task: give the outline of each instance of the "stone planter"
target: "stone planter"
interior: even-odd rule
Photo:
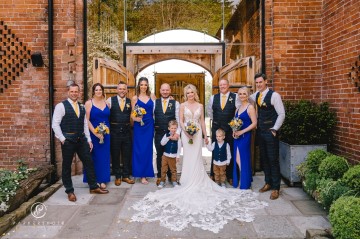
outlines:
[[[304,162],[306,157],[309,152],[316,149],[320,149],[327,150],[326,144],[316,145],[290,145],[284,142],[280,141],[279,152],[280,171],[285,181],[288,185],[293,186],[298,183],[301,183],[301,179],[298,173],[296,168],[300,163]]]
[[[10,204],[8,210],[4,212],[0,210],[0,217],[1,217],[5,214],[13,211],[18,208],[21,204],[25,202],[29,199],[34,196],[44,179],[54,170],[54,166],[50,165],[45,165],[43,166],[39,166],[36,171],[30,174],[27,179],[22,180],[19,187],[16,192],[14,196],[10,198]]]

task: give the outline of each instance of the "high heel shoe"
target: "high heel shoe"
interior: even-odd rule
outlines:
[[[107,187],[108,186],[104,183],[98,183],[99,188],[103,190],[105,190]]]
[[[149,184],[149,183],[146,178],[142,178],[141,181],[141,183],[145,185]]]

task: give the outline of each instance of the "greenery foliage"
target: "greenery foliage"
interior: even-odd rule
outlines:
[[[303,178],[304,178],[306,172],[310,172],[317,173],[320,164],[326,157],[330,155],[331,154],[321,149],[316,149],[309,152],[304,162],[297,166],[297,171],[298,169],[299,175]]]
[[[360,198],[352,196],[345,196],[341,197],[333,203],[330,209],[329,217],[332,227],[332,231],[334,235],[337,239],[349,239],[360,238]]]
[[[319,168],[319,173],[321,178],[327,178],[331,179],[336,180],[342,177],[344,174],[349,168],[349,167],[348,163],[345,158],[339,156],[333,155],[331,155],[327,157],[320,163]]]
[[[317,184],[318,178],[319,180],[319,175],[318,173],[308,172],[305,175],[305,180],[303,182],[304,189],[307,193],[311,195],[314,190],[316,190]]]
[[[295,102],[285,101],[284,103],[286,114],[285,121],[281,128],[281,132],[280,139],[286,143],[295,145],[318,144],[330,144],[332,140],[335,126],[337,121],[335,112],[331,111],[327,102],[316,104],[306,100],[300,100],[302,101]]]
[[[320,202],[326,210],[329,210],[332,203],[336,200],[342,196],[350,196],[354,194],[354,193],[355,192],[345,185],[340,181],[335,181],[331,179],[322,179],[318,181],[317,191],[319,194],[319,200]]]
[[[360,164],[353,167],[351,167],[348,171],[347,170],[343,176],[342,181],[346,185],[350,188],[354,190],[360,194]]]
[[[19,160],[18,162],[18,166],[17,170],[13,171],[4,169],[0,169],[0,211],[5,211],[7,210],[9,206],[8,204],[11,197],[15,195],[18,188],[20,184],[20,181],[26,179],[31,172],[36,171],[36,168],[29,168],[22,162],[24,161]]]

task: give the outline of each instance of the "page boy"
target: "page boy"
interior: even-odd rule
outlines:
[[[168,124],[169,133],[166,133],[163,137],[161,141],[161,145],[164,146],[164,152],[162,157],[161,172],[161,181],[159,185],[158,184],[158,188],[163,188],[165,185],[166,176],[169,168],[170,168],[171,174],[171,181],[173,186],[177,186],[178,185],[177,180],[177,171],[176,164],[179,160],[181,148],[181,140],[174,137],[176,133],[178,126],[178,122],[175,120],[170,120]]]
[[[225,132],[223,129],[219,128],[216,132],[216,138],[217,142],[213,142],[211,145],[210,142],[207,146],[208,150],[213,152],[214,159],[213,162],[213,169],[214,173],[215,181],[219,186],[225,187],[226,172],[226,168],[228,164],[229,165],[231,157],[230,147],[229,144],[224,141],[225,137]]]

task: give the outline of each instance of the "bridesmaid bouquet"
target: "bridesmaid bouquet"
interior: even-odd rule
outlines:
[[[193,136],[194,135],[199,131],[199,128],[197,124],[193,121],[188,121],[190,122],[187,122],[185,126],[185,130],[188,134]],[[193,139],[189,139],[188,143],[191,144],[193,144]]]
[[[140,107],[137,105],[135,105],[134,109],[131,114],[132,114],[133,117],[140,117],[146,114],[147,113],[145,109],[141,107]],[[140,125],[143,126],[144,124],[143,120],[141,119]]]
[[[243,125],[243,121],[239,118],[237,117],[235,117],[230,121],[229,126],[232,128],[233,132],[240,130],[241,126]]]
[[[105,134],[109,134],[110,132],[109,128],[107,127],[105,123],[101,123],[95,128],[94,132],[95,130],[95,133],[98,133],[104,136]],[[103,138],[101,139],[100,140],[99,144],[103,144],[104,142]]]

